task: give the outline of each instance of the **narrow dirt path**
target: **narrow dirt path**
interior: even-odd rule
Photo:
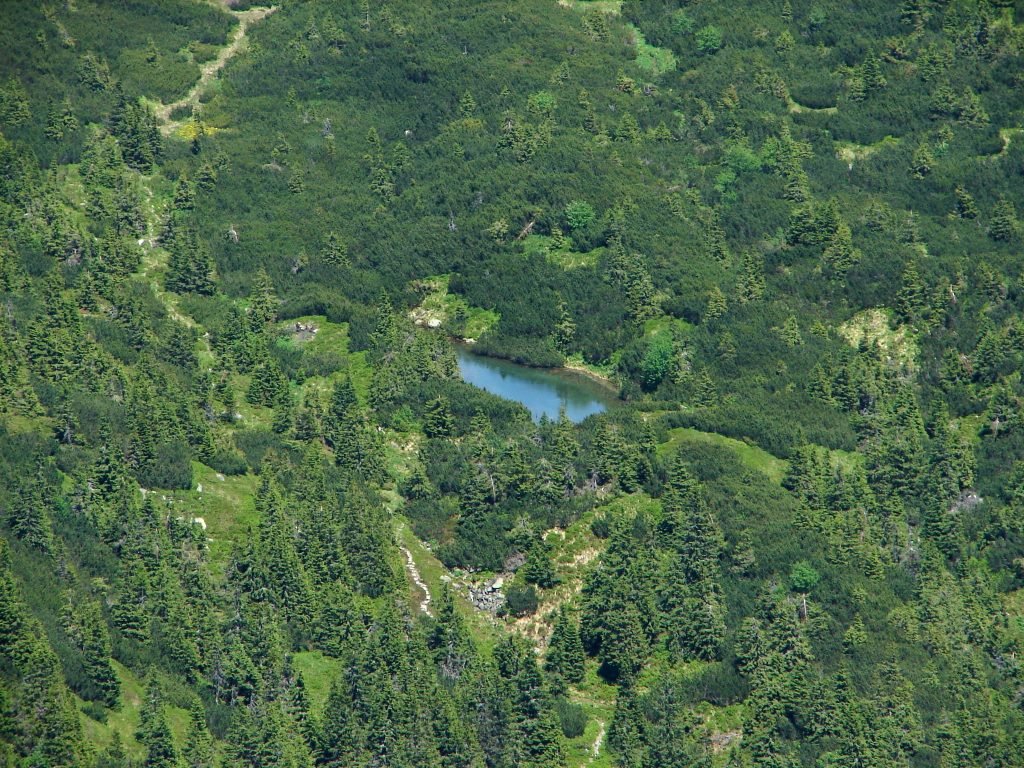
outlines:
[[[432,599],[429,588],[422,579],[411,552],[408,548],[400,544],[399,547],[404,554],[406,559],[406,568],[411,580],[423,592],[424,597],[419,606],[421,612],[429,616],[433,615],[429,607]]]
[[[592,749],[592,753],[588,763],[593,763],[595,759],[599,756],[602,747],[606,732],[605,723],[602,721],[598,721],[599,725],[599,730],[594,742]]]
[[[169,135],[182,126],[184,120],[172,121],[170,117],[172,111],[185,106],[198,104],[199,97],[216,74],[224,67],[228,60],[238,52],[245,41],[249,26],[265,18],[277,10],[277,6],[251,8],[245,11],[230,11],[239,21],[230,42],[221,49],[216,58],[202,66],[200,78],[186,96],[172,103],[159,105],[155,110],[163,135]]]

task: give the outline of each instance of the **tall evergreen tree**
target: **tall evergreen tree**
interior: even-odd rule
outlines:
[[[34,476],[19,489],[16,501],[8,511],[8,521],[15,535],[29,546],[43,553],[53,553],[55,541],[47,505],[44,499],[44,493],[47,489],[41,465],[39,465]]]
[[[563,605],[559,612],[549,643],[545,659],[544,669],[558,681],[564,683],[577,684],[583,680],[585,655],[578,625]]]
[[[207,726],[206,714],[201,703],[196,701],[190,709],[190,716],[185,745],[182,754],[182,758],[187,768],[215,768],[215,750],[213,740]]]
[[[178,756],[164,709],[162,687],[152,672],[146,684],[145,698],[140,714],[140,724],[136,737],[146,750],[146,754],[143,764],[146,768],[178,768]]]
[[[988,232],[991,239],[998,241],[1010,241],[1015,237],[1017,229],[1017,220],[1015,211],[1012,201],[1005,197],[1001,197],[994,207]]]

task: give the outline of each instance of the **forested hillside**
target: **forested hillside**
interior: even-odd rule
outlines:
[[[0,18],[0,768],[311,768],[315,766],[722,768],[1024,766],[1024,228],[1024,4],[1010,0],[610,0],[398,0],[241,2],[68,0],[46,4],[9,0]],[[608,383],[618,394],[615,406],[580,423],[546,419],[461,381],[454,342],[475,352],[538,367],[572,367]]]

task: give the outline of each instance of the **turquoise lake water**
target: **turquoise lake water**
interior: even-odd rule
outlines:
[[[570,421],[579,422],[591,415],[604,411],[616,401],[615,393],[609,388],[580,374],[564,369],[541,369],[524,366],[503,360],[475,355],[463,346],[456,346],[459,368],[464,381],[503,398],[521,403],[529,410],[534,420],[539,421],[543,415],[553,420],[558,418],[560,409],[564,408]]]

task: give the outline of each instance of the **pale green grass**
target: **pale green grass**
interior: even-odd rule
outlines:
[[[787,103],[788,111],[793,114],[797,114],[805,112],[815,112],[825,114],[834,114],[838,112],[838,107],[829,107],[815,108],[802,105],[797,102],[790,97],[787,96]]]
[[[439,327],[461,314],[465,319],[463,335],[468,339],[476,339],[495,326],[500,319],[499,314],[493,311],[469,305],[461,296],[449,293],[450,275],[438,275],[414,282],[413,288],[423,295],[421,303],[410,312],[410,318],[418,324],[430,327]]]
[[[580,11],[597,10],[612,15],[617,15],[621,12],[622,0],[557,0],[558,4],[564,7]]]
[[[211,569],[218,578],[223,575],[236,543],[243,540],[258,524],[258,514],[255,508],[254,497],[259,481],[255,474],[219,476],[218,472],[196,461],[193,465],[194,482],[204,490],[200,493],[196,490],[178,496],[187,499],[188,508],[195,516],[202,517],[206,524]]]
[[[677,61],[672,51],[649,44],[640,30],[631,24],[626,25],[633,35],[636,52],[636,63],[639,68],[652,76],[657,76],[676,69]]]
[[[644,332],[645,336],[652,336],[665,331],[669,331],[673,330],[681,332],[692,330],[694,326],[686,321],[678,318],[674,318],[666,315],[661,315],[645,321],[644,326]]]
[[[864,342],[873,345],[877,344],[883,355],[883,360],[890,365],[911,372],[915,369],[918,347],[911,328],[905,325],[899,325],[893,328],[891,323],[892,311],[887,308],[873,308],[858,313],[838,327],[839,334],[853,347],[857,347]]]
[[[555,247],[554,239],[548,235],[531,234],[522,241],[523,253],[528,256],[542,257],[567,270],[583,267],[593,267],[597,265],[606,248],[600,247],[586,253],[581,253],[572,249],[570,240],[566,238],[560,247]]]
[[[1024,643],[1024,589],[1018,589],[1014,591],[1004,594],[1002,598],[1005,609],[1009,619],[1009,631],[1011,635],[1017,639],[1018,643]]]
[[[119,709],[109,712],[106,723],[100,723],[81,713],[81,720],[87,741],[101,749],[106,748],[112,741],[115,732],[119,734],[129,757],[140,761],[145,755],[145,750],[136,740],[135,735],[140,723],[140,713],[145,693],[145,683],[134,675],[129,669],[115,660],[111,660],[121,686],[121,705]],[[189,714],[187,710],[165,704],[165,713],[178,750],[184,747],[189,720]],[[78,699],[79,708],[85,703]]]
[[[52,420],[41,417],[26,416],[8,413],[0,415],[0,425],[1,423],[9,434],[24,434],[37,432],[43,423],[52,424]]]
[[[716,445],[726,448],[733,452],[742,463],[749,468],[763,473],[776,483],[781,483],[787,469],[787,462],[756,446],[750,445],[742,441],[715,433],[705,432],[690,428],[676,428],[669,431],[669,440],[658,447],[658,453],[663,456],[684,448],[686,444],[701,443]]]
[[[336,323],[329,321],[324,315],[311,315],[291,319],[277,323],[278,332],[289,332],[294,330],[296,324],[300,323],[306,326],[313,325],[318,331],[309,338],[288,337],[287,341],[299,347],[315,352],[331,351],[347,356],[349,352],[349,327],[347,323]]]
[[[856,452],[833,449],[829,453],[832,464],[840,467],[845,470],[851,470],[863,466],[864,462],[864,455]]]
[[[396,514],[393,518],[395,539],[399,545],[407,548],[411,554],[421,579],[430,591],[432,598],[432,609],[436,604],[448,572],[445,567],[412,531],[406,519],[401,515]],[[498,621],[489,615],[477,610],[454,589],[456,604],[481,652],[488,653],[492,650],[501,634],[501,627]],[[421,596],[420,590],[415,590],[410,580],[410,609],[418,613]]]
[[[587,659],[584,680],[577,686],[572,687],[569,692],[569,700],[581,705],[589,718],[583,735],[579,738],[566,741],[566,766],[596,766],[600,768],[610,768],[615,764],[607,747],[607,731],[611,724],[615,706],[616,688],[605,681],[597,674],[598,664],[594,659]],[[601,748],[597,757],[593,753],[593,746],[603,726],[604,732]]]
[[[372,371],[366,360],[366,351],[351,352],[349,348],[350,340],[348,323],[332,323],[324,315],[294,318],[276,325],[280,333],[292,334],[296,323],[317,327],[317,333],[307,339],[301,339],[293,335],[286,335],[276,343],[294,346],[315,353],[334,353],[342,357],[342,366],[328,377],[311,377],[304,382],[296,397],[300,397],[307,389],[312,388],[320,390],[326,401],[334,384],[343,376],[349,376],[359,397],[365,402],[368,395],[372,375]]]
[[[313,712],[318,714],[322,712],[327,700],[332,682],[342,672],[342,664],[339,660],[326,656],[320,651],[306,651],[293,654],[292,658],[296,669],[301,673]]]
[[[834,142],[837,158],[852,165],[853,162],[865,159],[881,149],[890,148],[895,148],[899,143],[899,139],[891,136],[887,136],[879,141],[869,145],[858,144],[850,142]]]
[[[1024,128],[1018,127],[1012,128],[1001,128],[999,132],[1003,142],[1003,146],[998,154],[1003,155],[1007,152],[1014,137],[1018,137],[1024,134]]]

